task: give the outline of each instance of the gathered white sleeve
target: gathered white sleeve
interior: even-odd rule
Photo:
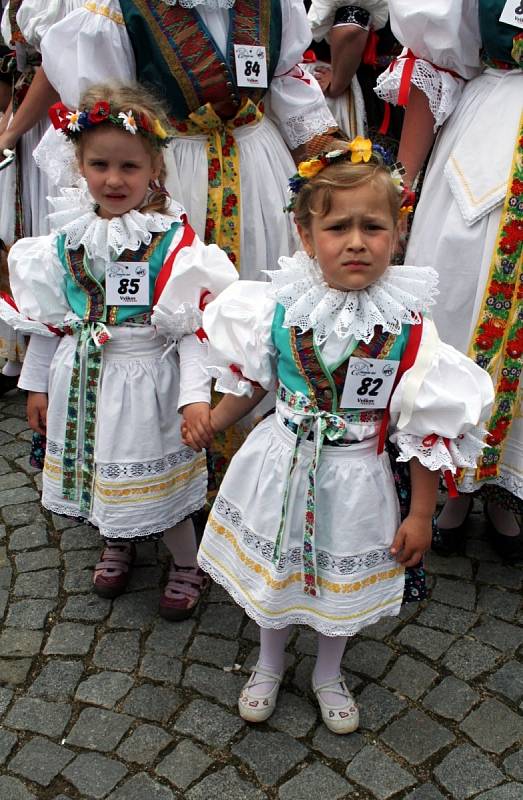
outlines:
[[[313,37],[315,41],[320,41],[325,38],[334,24],[335,16],[338,9],[348,7],[352,7],[365,10],[370,14],[369,26],[376,30],[383,28],[387,21],[388,17],[388,4],[387,0],[355,0],[355,2],[350,2],[350,0],[312,0],[308,13],[309,22]]]
[[[106,0],[102,3],[90,0],[50,27],[41,40],[42,63],[45,73],[65,104],[70,107],[76,107],[80,96],[91,84],[110,80],[128,83],[134,80],[136,72],[134,56],[118,0]]]
[[[229,287],[215,300],[206,307],[203,314],[203,326],[208,339],[208,371],[216,380],[216,390],[225,393],[252,396],[255,384],[267,390],[274,388],[276,383],[276,351],[271,338],[271,329],[276,303],[271,294],[271,284],[250,281],[239,281]]]
[[[31,335],[28,347],[25,356],[18,384],[19,388],[27,391],[47,393],[49,380],[49,369],[60,339],[57,335],[50,338],[38,335]]]
[[[214,244],[206,245],[196,235],[191,245],[182,248],[176,255],[169,278],[156,305],[153,309],[151,322],[159,332],[171,342],[179,341],[183,336],[196,332],[202,325],[202,306],[221,293],[229,284],[238,280],[238,273],[224,251]],[[170,245],[166,257],[166,262],[172,253],[179,245],[185,230],[184,226],[180,226]]]
[[[407,461],[415,457],[428,469],[455,472],[458,467],[474,467],[484,445],[482,424],[488,419],[494,398],[494,389],[490,375],[469,358],[452,347],[439,340],[433,323],[425,318],[423,334],[415,364],[402,377],[393,395],[390,408],[392,428],[391,441],[397,445],[400,451],[399,461]]]
[[[57,236],[55,232],[45,236],[19,239],[12,247],[8,257],[11,292],[21,314],[36,322],[57,326],[63,324],[65,318],[71,319],[71,310],[65,294],[64,274],[62,265],[58,257],[56,244]]]
[[[10,46],[12,35],[11,27],[9,17],[9,1],[5,6],[3,13],[1,13],[0,31],[1,37],[7,46]],[[1,3],[0,5],[0,11],[1,9]]]
[[[477,76],[481,70],[480,57],[481,42],[477,0],[424,0],[414,3],[409,0],[390,0],[389,7],[392,30],[398,41],[414,54],[416,60],[410,81],[427,96],[430,108],[435,120],[435,128],[439,127],[453,111],[461,95],[465,81]],[[406,61],[403,55],[378,78],[375,92],[384,100],[396,104],[402,76]]]
[[[205,402],[210,403],[211,395],[211,378],[207,370],[207,343],[193,334],[183,337],[179,343],[178,348],[180,367],[180,389],[178,401],[178,411],[188,404],[198,402]]]
[[[40,51],[41,40],[47,30],[71,12],[84,5],[85,0],[24,0],[17,13],[16,19],[22,33],[27,42]]]

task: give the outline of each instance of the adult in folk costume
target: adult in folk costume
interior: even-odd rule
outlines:
[[[261,278],[259,268],[278,263],[276,258],[293,250],[294,234],[291,221],[281,211],[287,204],[286,181],[295,169],[289,150],[301,157],[309,146],[320,150],[337,128],[316,82],[296,65],[311,38],[302,0],[180,0],[109,0],[103,4],[91,0],[50,27],[41,39],[44,72],[68,107],[76,107],[80,93],[91,82],[110,79],[144,82],[165,97],[171,121],[178,132],[167,156],[168,190],[182,201],[198,235],[224,248],[245,278]],[[32,5],[36,15],[47,5],[41,0],[26,0],[26,13]],[[39,158],[48,162],[55,144],[48,142]],[[242,46],[236,59],[235,46]]]
[[[523,362],[523,316],[520,294],[523,246],[523,3],[515,0],[390,0],[391,25],[396,36],[408,50],[389,71],[381,76],[377,91],[384,99],[401,104],[408,102],[399,156],[411,181],[421,166],[434,139],[435,131],[445,122],[436,139],[413,224],[405,262],[420,265],[430,264],[438,270],[440,294],[433,314],[442,338],[470,356],[490,373],[496,386],[496,400],[485,440],[485,447],[476,470],[466,470],[459,485],[461,497],[448,500],[439,518],[440,548],[451,550],[472,504],[471,493],[481,488],[486,507],[492,544],[511,561],[523,560],[523,535],[520,528],[523,505],[523,421],[521,413],[521,369]]]

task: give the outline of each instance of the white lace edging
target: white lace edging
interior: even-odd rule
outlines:
[[[159,302],[155,307],[151,319],[151,324],[156,327],[158,332],[166,337],[169,342],[174,343],[180,340],[183,336],[195,333],[202,326],[202,314],[201,310],[186,302],[182,304],[174,311],[164,306]]]
[[[458,468],[475,468],[479,457],[484,447],[484,438],[486,431],[477,427],[455,438],[450,440],[447,448],[442,438],[438,437],[433,445],[427,442],[428,437],[422,437],[406,433],[396,432],[391,435],[390,439],[400,450],[398,462],[407,462],[416,457],[422,465],[432,471],[450,471],[453,475]]]
[[[499,474],[493,481],[492,479],[481,481],[476,481],[474,473],[467,472],[459,485],[459,492],[475,492],[483,486],[495,485],[503,488],[516,497],[523,500],[523,481],[516,476],[501,464]]]
[[[422,59],[416,59],[410,82],[427,96],[430,108],[435,120],[434,131],[436,131],[450,115],[456,106],[462,92],[464,81],[448,72],[440,70],[429,62]],[[396,63],[379,76],[374,91],[384,101],[397,105],[399,91],[404,67],[407,62],[404,58],[399,58]]]
[[[247,379],[238,374],[234,373],[230,368],[221,366],[207,366],[206,370],[209,375],[216,379],[215,390],[224,394],[231,394],[237,396],[245,396],[252,397],[254,392],[254,385]]]
[[[316,135],[324,133],[330,129],[337,128],[337,123],[328,107],[324,104],[316,110],[288,117],[285,121],[284,127],[289,147],[292,150],[306,143]]]
[[[4,321],[8,326],[27,335],[36,334],[43,336],[51,337],[55,335],[45,324],[24,317],[0,297],[0,320]]]
[[[213,581],[222,586],[239,606],[243,608],[246,614],[262,628],[280,629],[290,625],[306,625],[327,636],[354,636],[363,628],[375,623],[384,616],[399,616],[402,604],[401,599],[397,606],[379,610],[380,612],[358,623],[342,626],[334,623],[330,624],[323,618],[313,612],[309,613],[300,613],[286,614],[278,618],[272,617],[266,617],[253,606],[247,603],[244,595],[239,592],[213,565],[202,553],[201,548],[198,554],[198,561],[200,568],[210,575]]]
[[[136,252],[142,244],[150,244],[153,233],[169,231],[174,222],[180,222],[184,213],[183,207],[171,200],[168,214],[153,212],[144,213],[133,208],[125,214],[108,220],[98,216],[94,209],[94,202],[89,193],[84,179],[78,188],[61,188],[59,197],[48,197],[49,202],[53,210],[48,216],[52,228],[66,234],[65,248],[75,250],[83,246],[89,259],[98,258],[108,261],[119,257],[124,250],[129,249]]]
[[[324,280],[318,262],[299,250],[292,258],[284,257],[279,258],[280,270],[267,271],[272,283],[275,298],[285,309],[284,325],[288,327],[295,326],[304,331],[314,328],[314,340],[319,346],[334,332],[340,340],[351,336],[368,343],[374,334],[375,327],[380,324],[385,332],[399,334],[403,324],[414,324],[420,322],[420,314],[434,304],[438,279],[436,271],[429,267],[391,266],[378,281],[364,289],[353,291],[343,291],[331,288]]]
[[[74,145],[60,132],[56,131],[53,127],[49,127],[36,147],[33,152],[33,158],[37,165],[46,175],[52,185],[56,187],[65,186],[78,186],[81,180],[81,175],[78,169],[78,162]]]

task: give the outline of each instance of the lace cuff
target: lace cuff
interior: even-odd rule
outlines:
[[[484,446],[483,438],[486,433],[482,428],[476,427],[452,440],[448,440],[448,447],[443,438],[434,434],[423,438],[415,435],[396,432],[390,436],[392,442],[397,445],[400,451],[398,462],[407,462],[416,457],[422,465],[432,471],[450,471],[453,475],[458,468],[467,467],[474,468]]]
[[[440,69],[427,61],[417,58],[415,62],[410,82],[427,96],[430,108],[435,120],[434,131],[438,129],[450,115],[456,106],[461,95],[464,81],[460,78]],[[401,57],[378,77],[375,92],[384,101],[397,105],[402,76],[407,59]]]
[[[245,396],[252,397],[254,392],[254,388],[260,385],[245,378],[238,368],[233,365],[227,367],[221,366],[207,366],[207,373],[216,379],[215,390],[224,394],[232,394],[236,396]]]
[[[186,302],[180,305],[176,310],[172,311],[160,302],[155,306],[151,319],[151,324],[155,326],[158,332],[166,337],[169,343],[174,343],[180,340],[184,336],[195,333],[202,326],[202,314],[201,310]]]

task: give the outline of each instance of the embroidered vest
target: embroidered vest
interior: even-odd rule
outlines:
[[[179,5],[170,6],[161,0],[119,0],[135,58],[137,79],[140,83],[154,87],[167,100],[171,117],[176,120],[183,120],[206,103],[211,103],[217,114],[223,118],[233,117],[246,96],[258,104],[267,89],[238,88],[234,64],[234,44],[261,45],[266,47],[268,84],[272,80],[280,54],[282,26],[281,0],[237,0],[233,8],[229,10],[229,30],[226,53],[221,52],[196,9],[183,8]]]
[[[149,304],[145,306],[122,307],[118,306],[106,306],[104,280],[100,282],[90,272],[83,246],[76,250],[65,249],[65,233],[57,239],[58,254],[64,270],[65,293],[71,308],[84,322],[100,321],[112,325],[122,324],[131,319],[148,314],[151,309],[155,282],[165,260],[169,246],[181,223],[174,221],[172,227],[166,233],[153,233],[150,245],[142,244],[137,251],[125,250],[117,260],[131,262],[147,261],[149,265]]]
[[[412,325],[403,325],[401,333],[397,335],[385,333],[377,326],[374,336],[368,344],[359,342],[353,350],[348,352],[340,364],[331,369],[324,363],[318,348],[314,343],[312,329],[300,334],[296,327],[283,328],[285,310],[282,305],[278,304],[273,318],[272,333],[273,342],[278,352],[278,380],[292,392],[298,391],[309,397],[321,411],[337,413],[345,381],[350,356],[361,358],[383,358],[400,361],[408,341]]]

